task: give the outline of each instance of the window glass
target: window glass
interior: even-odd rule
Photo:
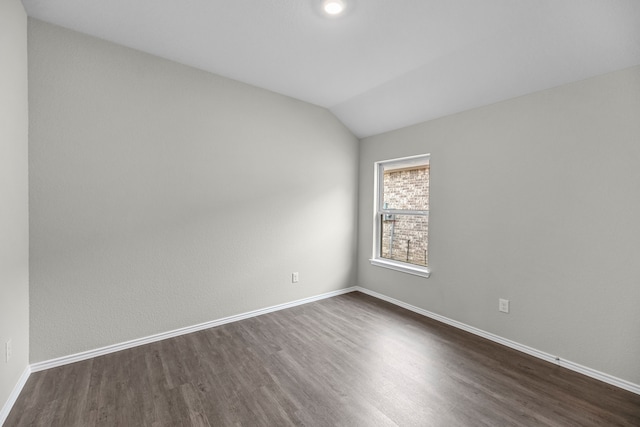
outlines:
[[[389,214],[381,214],[382,230],[380,244],[380,256],[387,259],[405,262],[426,267],[428,264],[428,253],[427,249],[428,237],[428,216]]]
[[[428,165],[424,165],[413,167],[396,167],[390,166],[385,166],[383,170],[383,209],[414,210],[428,210],[429,188],[429,170]]]
[[[375,167],[376,178],[375,191],[375,213],[374,243],[372,264],[426,277],[429,277],[428,262],[429,194],[430,156],[426,154],[404,158],[376,162]]]

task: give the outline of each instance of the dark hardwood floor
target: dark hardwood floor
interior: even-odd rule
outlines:
[[[640,426],[640,400],[639,396],[510,349],[360,293],[355,292],[336,297],[32,374],[7,420],[5,426],[282,426],[290,425],[337,426]]]

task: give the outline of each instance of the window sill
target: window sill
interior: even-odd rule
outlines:
[[[420,267],[405,263],[383,259],[375,258],[370,260],[371,264],[375,266],[386,268],[422,277],[429,278],[430,276],[430,272],[428,268]]]

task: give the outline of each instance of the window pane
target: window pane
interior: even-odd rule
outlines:
[[[410,215],[395,215],[383,214],[381,217],[382,229],[380,245],[380,257],[405,262],[426,267],[428,264],[427,254],[428,216]]]
[[[420,210],[428,210],[429,190],[429,165],[423,165],[401,168],[389,166],[385,166],[383,177],[383,209]]]

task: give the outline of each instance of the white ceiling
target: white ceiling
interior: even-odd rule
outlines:
[[[360,138],[626,67],[640,64],[640,0],[348,0],[348,13],[338,18],[329,18],[320,13],[319,0],[22,0],[30,16],[328,108]]]

